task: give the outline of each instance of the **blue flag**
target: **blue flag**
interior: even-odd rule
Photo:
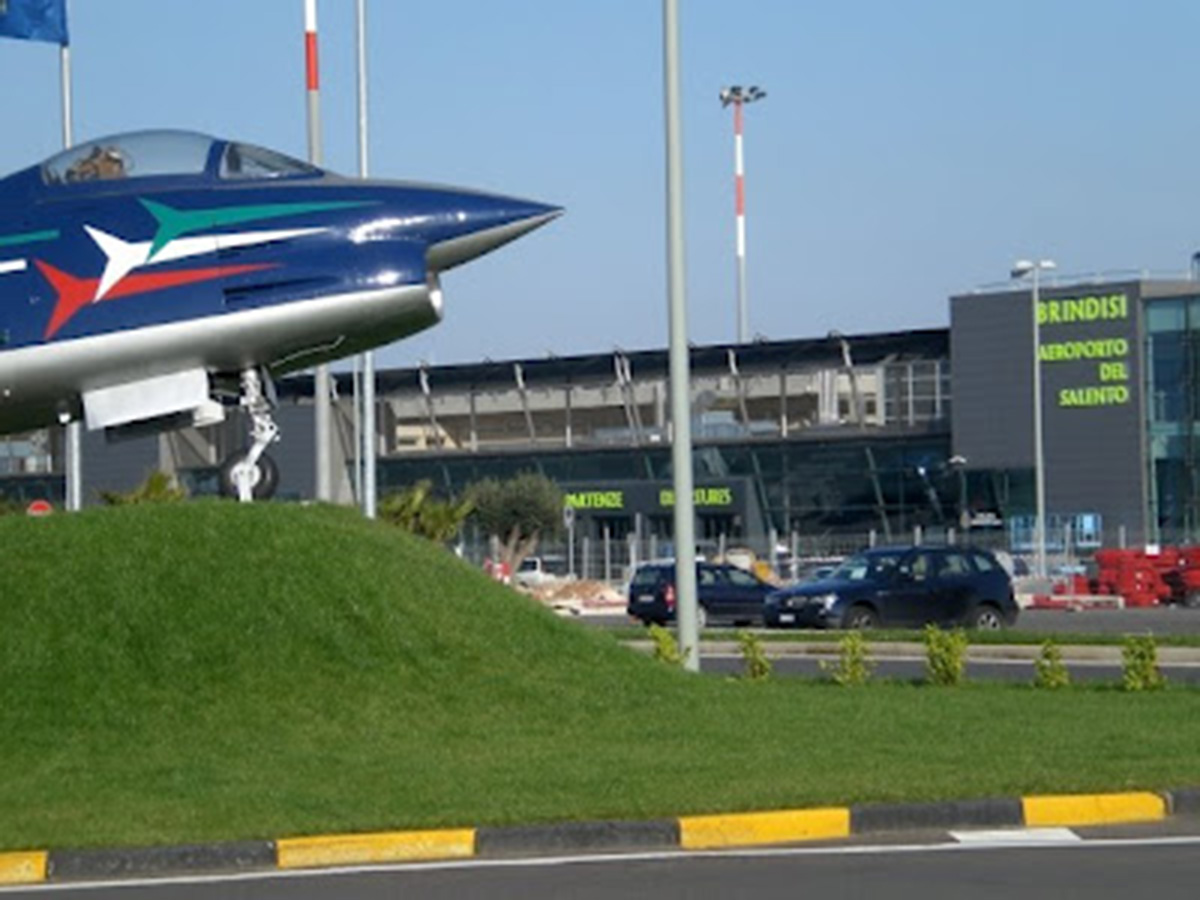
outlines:
[[[67,45],[69,41],[66,17],[66,0],[0,0],[0,37],[4,36]]]

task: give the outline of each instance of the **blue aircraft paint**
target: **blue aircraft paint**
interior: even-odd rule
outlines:
[[[454,188],[339,177],[269,150],[194,133],[159,131],[118,135],[77,146],[0,180],[0,432],[22,431],[85,415],[95,427],[173,427],[212,400],[229,401],[213,385],[243,383],[248,373],[281,374],[390,342],[435,324],[443,315],[439,273],[482,255],[546,223],[561,211],[545,204]],[[180,398],[158,385],[183,375],[194,385],[197,370],[208,379],[209,397]],[[115,389],[123,399],[117,412],[105,403]]]

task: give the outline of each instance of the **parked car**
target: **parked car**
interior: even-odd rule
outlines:
[[[697,562],[697,587],[698,613],[701,627],[718,620],[742,624],[759,624],[763,623],[764,599],[775,587],[733,564]],[[676,570],[674,562],[644,564],[636,570],[629,584],[627,613],[647,624],[663,624],[675,618],[676,592]]]
[[[1018,613],[1010,575],[991,552],[967,547],[911,547],[871,549],[849,557],[823,580],[802,583],[769,593],[765,603],[764,616],[767,627],[808,627],[858,629],[880,627],[921,627],[930,623],[942,626],[962,626],[984,629],[997,629],[1015,624]]]
[[[561,580],[567,576],[568,566],[565,557],[555,556],[530,556],[522,560],[512,580],[519,585],[531,588],[541,586]]]

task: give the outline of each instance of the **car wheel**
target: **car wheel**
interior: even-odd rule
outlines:
[[[862,605],[855,605],[848,610],[843,619],[843,628],[847,630],[862,630],[874,628],[878,623],[878,617],[872,608]]]
[[[708,614],[706,608],[702,605],[697,605],[697,616],[698,628],[703,631],[708,625]]]
[[[1004,626],[1004,621],[1000,611],[994,606],[987,603],[976,608],[970,619],[970,627],[981,630],[1001,630]]]

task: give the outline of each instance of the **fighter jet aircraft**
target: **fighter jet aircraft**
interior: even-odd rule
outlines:
[[[279,436],[271,415],[274,377],[389,343],[438,323],[443,313],[439,273],[497,248],[560,215],[556,207],[486,193],[407,183],[344,178],[262,147],[184,131],[145,131],[85,143],[0,180],[0,432],[21,431],[82,418],[90,430],[162,429],[219,422],[234,400],[247,410],[251,424],[250,447],[225,461],[222,486],[243,498],[270,496],[277,471],[263,450]]]

